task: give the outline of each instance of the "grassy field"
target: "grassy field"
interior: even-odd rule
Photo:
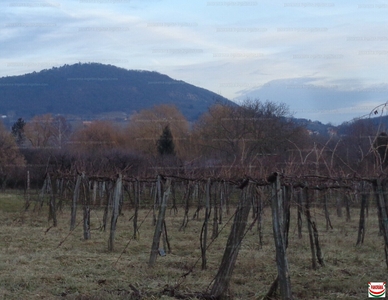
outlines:
[[[148,210],[141,210],[139,220],[141,224],[139,240],[132,240],[133,230],[131,218],[134,212],[126,209],[118,220],[114,252],[107,252],[109,229],[105,232],[99,230],[103,214],[103,209],[92,209],[91,240],[83,241],[82,223],[69,235],[70,211],[67,207],[58,215],[58,226],[54,228],[48,220],[48,207],[33,211],[33,206],[25,213],[23,209],[23,196],[13,192],[0,193],[0,299],[172,299],[166,291],[174,287],[179,293],[188,294],[207,291],[217,271],[231,224],[226,224],[225,228],[208,250],[208,270],[201,270],[200,252],[199,241],[203,212],[199,221],[190,219],[186,230],[179,231],[183,216],[183,208],[179,208],[177,216],[168,211],[166,221],[172,252],[163,257],[158,257],[155,268],[147,267],[153,234],[152,217]],[[304,227],[302,240],[297,238],[296,211],[292,211],[288,254],[292,288],[295,299],[366,299],[368,281],[388,281],[388,276],[384,255],[383,238],[379,234],[374,206],[370,211],[364,245],[356,248],[359,209],[352,208],[352,222],[336,216],[333,208],[331,216],[334,229],[326,232],[321,209],[315,208],[312,212],[320,231],[320,240],[326,266],[312,271],[307,228]],[[264,226],[264,246],[259,250],[256,226],[248,232],[243,242],[228,294],[234,299],[260,299],[265,295],[276,276],[275,254],[270,209],[266,207]],[[82,208],[78,210],[77,223],[82,220]],[[193,267],[193,271],[185,277],[181,277]],[[224,216],[224,225],[231,216]],[[190,213],[190,218],[194,212],[194,207]]]

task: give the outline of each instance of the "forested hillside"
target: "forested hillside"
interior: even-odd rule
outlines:
[[[159,104],[173,104],[181,111],[188,120],[195,120],[213,104],[217,101],[231,104],[234,103],[212,92],[178,80],[173,79],[165,75],[155,72],[135,70],[128,70],[110,65],[106,65],[95,63],[84,64],[78,63],[18,76],[13,76],[0,78],[0,114],[9,115],[13,118],[22,117],[27,120],[34,116],[48,113],[66,115],[73,115],[87,119],[95,119],[97,115],[113,112],[120,112],[126,115]]]

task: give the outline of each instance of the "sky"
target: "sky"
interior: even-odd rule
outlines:
[[[295,117],[305,118],[338,125],[345,121],[369,115],[373,108],[388,101],[388,0],[339,1],[323,0],[222,1],[128,0],[27,1],[0,0],[0,77],[18,75],[80,62],[96,62],[113,65],[127,69],[156,71],[169,76],[212,91],[238,103],[248,98],[287,104]]]

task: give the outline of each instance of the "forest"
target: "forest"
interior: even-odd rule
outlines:
[[[174,105],[159,105],[149,109],[145,109],[131,116],[127,123],[115,123],[111,121],[96,121],[72,122],[59,115],[38,115],[26,123],[21,117],[12,126],[11,131],[1,125],[0,130],[1,143],[0,170],[1,183],[3,187],[22,187],[25,183],[25,171],[29,170],[32,184],[41,185],[46,172],[57,172],[67,174],[82,172],[95,175],[104,175],[120,172],[129,176],[150,177],[161,173],[190,176],[216,176],[228,178],[237,178],[245,176],[262,178],[275,171],[294,176],[310,174],[316,175],[361,177],[379,175],[387,165],[386,152],[387,139],[383,125],[370,118],[355,120],[342,126],[340,130],[331,130],[324,134],[315,134],[294,121],[287,105],[248,99],[242,106],[235,106],[220,104],[215,104],[195,122],[189,122]],[[381,114],[385,114],[385,104],[375,110]]]

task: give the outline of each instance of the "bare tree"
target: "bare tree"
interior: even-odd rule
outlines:
[[[291,115],[286,104],[277,104],[268,101],[263,103],[257,100],[253,101],[247,100],[240,106],[235,106],[216,104],[209,109],[195,125],[193,134],[202,147],[202,155],[211,158],[221,158],[222,161],[234,166],[243,166],[252,172],[252,166],[265,164],[269,161],[271,156],[281,159],[289,148],[294,147],[288,140],[294,140],[297,144],[301,138],[306,138],[306,131],[295,125],[290,119]],[[262,170],[262,172],[268,172],[268,170]],[[273,167],[273,162],[271,162],[271,167]]]
[[[2,188],[4,189],[6,185],[7,180],[11,173],[12,173],[18,168],[23,168],[25,165],[25,161],[23,156],[20,152],[12,135],[4,128],[3,123],[0,122],[0,176],[2,184]]]

